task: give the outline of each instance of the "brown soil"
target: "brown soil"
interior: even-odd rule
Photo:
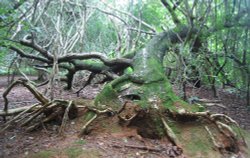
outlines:
[[[165,140],[145,139],[137,135],[136,132],[130,129],[117,128],[117,126],[111,126],[110,130],[108,131],[98,127],[99,129],[89,135],[78,137],[79,132],[83,123],[83,117],[78,118],[70,121],[67,126],[64,137],[58,135],[59,124],[54,123],[46,125],[42,128],[30,133],[25,132],[24,129],[17,127],[13,127],[7,130],[4,134],[0,135],[0,158],[6,158],[39,157],[43,158],[48,157],[73,157],[76,152],[78,157],[84,157],[88,158],[95,157],[119,158],[128,157],[144,157],[151,158],[169,157],[169,156],[175,147],[173,146]],[[248,111],[244,100],[234,94],[229,93],[224,90],[220,90],[219,93],[220,99],[226,108],[216,107],[218,106],[207,107],[213,112],[218,112],[227,114],[237,121],[245,129],[250,130],[250,112]],[[8,97],[10,102],[10,108],[13,108],[32,104],[36,102],[35,99],[29,91],[21,86],[19,86],[13,89]],[[207,88],[194,89],[188,88],[188,96],[196,96],[200,98],[213,99],[211,90]],[[80,98],[89,99],[93,99],[100,90],[101,85],[94,85],[88,86],[80,93]],[[61,86],[57,86],[55,93],[55,98],[72,99],[80,99],[71,91],[63,91]],[[7,85],[7,77],[0,77],[0,94],[3,93]],[[144,147],[146,146],[150,149],[160,150],[160,151],[146,150],[140,149],[140,147]],[[3,99],[0,97],[0,109],[3,109]],[[44,86],[37,89],[43,92],[47,88]],[[4,121],[0,118],[0,128]],[[110,125],[110,121],[102,126]],[[162,151],[159,149],[166,149]],[[33,76],[32,79],[36,79]]]

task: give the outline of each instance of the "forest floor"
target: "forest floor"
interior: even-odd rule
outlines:
[[[66,158],[72,158],[76,157],[89,158],[105,157],[109,158],[130,157],[140,157],[155,158],[168,157],[164,155],[169,155],[173,146],[172,146],[164,140],[160,140],[144,139],[143,141],[137,137],[134,131],[126,129],[113,129],[113,134],[100,130],[98,130],[88,135],[82,137],[78,137],[79,132],[83,123],[83,119],[80,117],[69,121],[63,137],[58,135],[59,124],[54,124],[46,125],[42,128],[36,131],[29,133],[25,132],[23,128],[15,127],[9,128],[7,131],[0,135],[0,158],[20,158],[24,157],[31,158],[47,158],[51,157]],[[238,122],[240,126],[250,132],[250,111],[247,110],[245,100],[238,96],[224,89],[218,91],[221,104],[226,107],[214,106],[207,107],[211,112],[227,114]],[[10,108],[20,107],[36,103],[36,100],[28,90],[21,86],[18,86],[12,90],[8,96],[10,104]],[[189,88],[187,87],[188,97],[196,97],[213,100],[212,91],[208,88],[204,87],[197,89]],[[96,96],[101,89],[101,85],[93,85],[91,86],[87,86],[80,94],[80,98],[86,100],[85,104]],[[71,99],[75,100],[80,99],[71,91],[64,91],[58,88],[55,93],[55,98],[67,99]],[[149,151],[141,149],[146,144],[148,146],[169,148],[168,153],[153,151]],[[0,95],[2,95],[7,85],[7,77],[0,77]],[[4,103],[3,98],[0,98],[0,109],[2,109]],[[45,86],[39,88],[39,90],[44,91],[47,87]],[[0,128],[4,121],[0,118]]]

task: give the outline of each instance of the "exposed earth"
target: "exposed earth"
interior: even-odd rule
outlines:
[[[145,157],[150,158],[171,157],[176,157],[178,154],[178,149],[166,140],[157,140],[142,138],[132,129],[118,128],[112,125],[113,120],[102,125],[105,126],[110,125],[110,130],[104,130],[102,127],[94,128],[92,132],[88,135],[79,137],[79,132],[83,123],[83,117],[79,117],[69,121],[65,132],[63,136],[58,136],[59,125],[55,123],[47,124],[42,128],[30,133],[25,132],[25,130],[19,127],[10,127],[5,133],[0,135],[0,158],[20,158],[25,157],[30,158],[44,158],[53,157],[62,158],[67,157],[72,158],[77,157],[88,158],[105,157],[109,158]],[[224,89],[221,89],[218,91],[222,106],[209,106],[207,107],[211,112],[227,114],[239,123],[241,127],[250,132],[250,111],[247,110],[246,104],[244,99]],[[71,91],[64,91],[62,86],[56,86],[55,94],[55,98],[60,99],[70,99],[74,100],[79,104],[87,105],[98,93],[101,89],[102,85],[89,85],[81,92],[79,97]],[[10,108],[20,107],[36,103],[36,99],[32,95],[27,89],[21,86],[17,86],[12,90],[8,96]],[[212,92],[209,88],[203,87],[194,89],[190,87],[187,89],[188,97],[195,97],[213,100]],[[0,77],[0,92],[1,96],[7,86],[7,77]],[[0,98],[0,107],[2,110],[4,102],[3,98]],[[47,86],[37,88],[42,92],[44,92]],[[0,119],[0,128],[3,123],[2,117]],[[178,157],[185,157],[184,154]],[[31,79],[35,79],[35,77],[31,77]]]

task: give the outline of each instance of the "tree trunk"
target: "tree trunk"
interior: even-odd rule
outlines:
[[[123,121],[127,122],[125,126],[136,126],[140,135],[144,137],[155,138],[161,138],[165,134],[174,145],[181,146],[184,151],[184,154],[194,157],[202,153],[206,153],[208,157],[219,157],[221,150],[213,151],[214,146],[225,149],[226,153],[238,153],[239,149],[235,140],[220,135],[221,130],[215,124],[206,122],[198,121],[200,117],[208,116],[203,107],[198,105],[189,105],[174,94],[170,83],[164,73],[163,63],[163,58],[167,50],[169,45],[179,42],[180,38],[185,38],[187,34],[186,28],[180,30],[179,36],[178,38],[176,33],[168,32],[162,33],[156,36],[148,43],[146,47],[140,50],[133,58],[133,72],[129,74],[125,74],[119,78],[114,80],[110,83],[105,85],[104,89],[100,93],[95,100],[95,106],[102,109],[108,106],[117,112],[119,117]],[[222,141],[217,144],[217,139]],[[212,133],[209,129],[213,129]],[[197,135],[193,135],[194,131]],[[211,144],[211,139],[214,140]]]
[[[181,101],[173,92],[170,84],[164,73],[164,69],[162,63],[165,52],[168,48],[168,44],[172,43],[171,42],[171,34],[173,36],[172,40],[175,40],[173,34],[167,33],[162,33],[151,40],[148,45],[137,53],[133,59],[133,74],[125,74],[104,87],[103,91],[98,95],[95,101],[97,106],[101,103],[104,104],[111,105],[116,102],[122,104],[118,98],[119,97],[125,100],[132,100],[138,103],[143,104],[142,106],[149,108],[151,105],[150,100],[154,100],[158,99],[163,101],[162,104],[168,108],[176,108],[170,104],[176,101]],[[109,99],[110,95],[105,93],[112,93],[112,92],[117,94],[112,98],[115,100]],[[112,104],[110,102],[114,102]]]

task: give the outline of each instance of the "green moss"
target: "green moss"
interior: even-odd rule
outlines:
[[[97,158],[101,156],[100,152],[98,150],[92,149],[83,149],[82,147],[83,143],[81,139],[80,141],[76,141],[73,145],[67,148],[60,149],[54,149],[52,152],[52,149],[50,150],[41,151],[37,153],[32,154],[26,157],[29,158],[50,158],[59,157],[76,158]]]
[[[239,138],[239,139],[243,139],[241,137],[243,136],[248,147],[249,149],[250,143],[250,131],[248,130],[243,129],[235,126],[231,126],[231,128],[232,128],[235,133],[236,131],[236,133]],[[246,157],[250,157],[250,150],[246,148],[245,150],[246,156]]]
[[[80,140],[77,140],[73,143],[78,145],[82,145],[86,144],[86,140],[82,139],[78,139]]]
[[[27,157],[31,158],[50,158],[56,155],[56,152],[55,151],[45,150],[46,151],[41,151],[37,153],[29,155],[29,156],[26,157],[29,158]]]
[[[141,108],[144,109],[148,108],[151,104],[147,101],[145,100],[138,100],[134,101],[135,104],[140,105]]]
[[[81,63],[82,62],[86,64],[93,65],[98,65],[103,66],[103,63],[101,62],[96,62],[98,61],[91,59],[87,59],[89,60],[80,61],[76,61]]]
[[[106,85],[105,85],[103,89],[100,94],[97,95],[94,102],[95,106],[100,107],[100,109],[102,105],[107,105],[115,109],[118,107],[116,106],[120,104],[120,101],[118,99],[118,95],[116,91],[116,90],[113,89],[110,83]]]
[[[90,121],[91,117],[92,119],[95,114],[94,112],[90,111],[89,111],[84,115],[83,116],[83,120],[87,122],[89,119]]]
[[[146,50],[144,49],[141,51],[145,53],[142,53],[142,56],[139,56],[134,59],[135,60],[134,62],[135,64],[133,65],[134,69],[134,73],[131,76],[132,80],[137,81],[135,82],[141,81],[139,82],[149,83],[151,82],[163,80],[165,77],[163,71],[163,67],[159,60],[155,57],[148,57],[149,54],[146,54]]]
[[[241,131],[243,134],[245,140],[248,147],[248,149],[245,149],[246,153],[247,156],[245,157],[250,157],[250,152],[249,148],[250,144],[250,131],[249,130],[245,130],[241,129]]]
[[[76,158],[82,154],[83,153],[83,149],[82,149],[79,147],[70,147],[65,149],[65,153],[68,157],[69,158]]]
[[[172,121],[168,121],[168,124],[169,126],[176,135],[177,135],[181,134],[181,130],[180,129],[176,123],[177,122]]]
[[[115,88],[117,92],[120,92],[129,88],[132,87],[133,84],[128,80],[126,81],[121,82],[123,83],[118,83]]]
[[[187,144],[187,148],[189,152],[191,152],[192,155],[194,155],[198,152],[202,152],[203,156],[209,155],[208,154],[209,150],[210,152],[208,144],[202,140],[198,138],[196,138],[192,140]]]
[[[100,96],[99,94],[96,98],[97,101],[98,99],[98,97],[105,96],[109,98],[112,98],[117,97],[117,94],[112,87],[111,84],[106,84],[108,85],[105,85],[104,89],[102,91],[102,95]]]
[[[185,109],[185,111],[190,111],[195,112],[204,110],[203,108],[195,105],[190,105],[183,101],[173,92],[172,87],[165,75],[162,62],[164,53],[163,48],[167,45],[165,40],[163,40],[164,36],[160,36],[151,41],[147,47],[139,51],[133,59],[133,74],[131,68],[127,68],[128,73],[116,79],[109,84],[105,85],[104,89],[101,92],[95,99],[95,104],[96,106],[104,104],[110,106],[115,110],[120,108],[121,104],[118,98],[119,95],[124,94],[128,96],[138,96],[140,100],[134,101],[143,108],[150,108],[153,106],[164,107],[160,109],[168,109],[172,111],[177,111],[180,109]]]
[[[172,111],[176,111],[180,109],[184,109],[187,111],[195,112],[200,111],[204,111],[204,107],[203,107],[199,105],[191,105],[183,101],[177,96],[175,95],[169,82],[165,77],[163,80],[147,83],[141,84],[132,82],[128,78],[124,77],[123,79],[117,80],[115,82],[115,87],[111,86],[112,83],[106,85],[101,93],[96,97],[95,101],[95,105],[99,105],[103,104],[111,106],[112,104],[114,109],[118,109],[119,108],[121,103],[118,99],[118,95],[120,92],[128,90],[132,95],[136,95],[140,97],[140,100],[133,101],[137,104],[140,105],[143,109],[151,107],[153,104],[157,104],[158,106],[162,106]]]
[[[178,137],[182,145],[183,149],[188,157],[202,157],[206,158],[213,157],[219,157],[217,156],[221,154],[219,152],[215,152],[213,142],[212,144],[211,139],[207,133],[206,128],[205,130],[204,125],[201,125],[200,122],[190,122],[186,123],[176,123],[179,128],[180,132],[180,134],[177,134]],[[180,136],[181,134],[181,138]]]

